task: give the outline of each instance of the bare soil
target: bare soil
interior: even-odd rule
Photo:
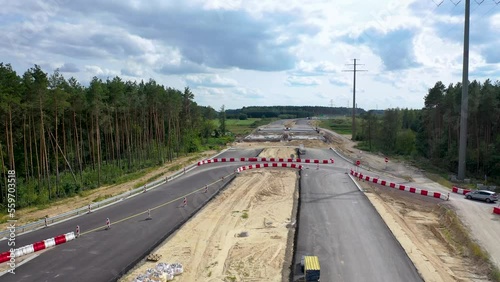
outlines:
[[[283,281],[283,270],[289,262],[286,255],[291,248],[293,233],[289,227],[295,225],[292,218],[294,202],[298,199],[297,172],[290,170],[270,169],[266,170],[247,171],[241,174],[220,194],[169,238],[154,252],[162,255],[162,261],[167,263],[180,262],[184,267],[184,273],[179,277],[183,281]],[[292,148],[268,148],[261,153],[260,157],[286,157],[293,153]],[[143,262],[119,281],[132,281],[135,277],[156,265],[156,263]]]
[[[409,194],[365,182],[361,182],[367,196],[406,252],[425,281],[488,281],[484,265],[479,265],[461,252],[459,246],[460,242],[455,241],[440,219],[442,210],[439,205],[446,204],[442,200],[422,198],[417,195]]]

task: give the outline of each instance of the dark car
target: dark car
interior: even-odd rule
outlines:
[[[465,194],[465,197],[468,199],[473,199],[485,201],[488,203],[497,201],[498,199],[498,195],[494,192],[486,190],[474,190],[476,191],[472,191]]]

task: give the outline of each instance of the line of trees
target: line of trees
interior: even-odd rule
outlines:
[[[396,154],[427,158],[435,165],[455,173],[458,167],[458,152],[460,128],[460,119],[462,87],[461,83],[451,84],[447,87],[441,82],[437,82],[428,92],[425,98],[424,108],[420,110],[396,109],[387,109],[381,116],[370,111],[362,115],[361,130],[356,139],[363,141],[363,145],[368,149],[381,151],[387,154]],[[467,147],[467,157],[466,164],[468,176],[482,179],[486,176],[490,179],[500,182],[500,80],[493,83],[488,79],[483,83],[476,81],[471,82],[469,86],[469,101]]]
[[[116,182],[120,176],[146,167],[163,164],[180,155],[201,150],[205,144],[224,143],[228,140],[214,141],[212,136],[217,129],[212,121],[219,115],[213,108],[198,106],[190,89],[186,88],[182,91],[158,84],[153,80],[138,83],[124,80],[118,77],[104,81],[94,76],[88,87],[84,87],[75,78],[65,79],[57,70],[49,76],[37,64],[20,76],[7,64],[0,64],[0,204],[6,205],[7,170],[16,170],[17,179],[18,207],[47,203],[52,200],[70,195],[105,184]]]
[[[233,119],[239,119],[243,115],[249,118],[260,118],[264,117],[269,118],[281,118],[285,119],[294,118],[302,118],[323,115],[352,115],[352,108],[340,107],[331,107],[309,106],[252,106],[250,107],[245,107],[238,109],[226,110],[227,117]],[[355,113],[360,114],[366,112],[362,109],[357,108]]]

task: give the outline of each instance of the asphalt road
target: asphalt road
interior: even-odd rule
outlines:
[[[214,194],[222,187],[223,183],[219,182],[209,187],[209,193],[198,192],[188,197],[188,207],[181,207],[183,196],[216,181],[229,174],[243,163],[218,163],[198,167],[184,175],[161,186],[140,195],[86,215],[69,220],[53,226],[18,236],[16,242],[17,246],[23,246],[75,230],[76,225],[80,226],[82,234],[80,238],[55,247],[40,253],[38,257],[18,267],[15,275],[9,274],[0,277],[0,281],[5,282],[13,281],[20,282],[28,282],[59,281],[66,282],[91,281],[95,282],[114,281],[132,267],[185,221]],[[260,150],[230,150],[219,157],[250,157],[257,156]],[[151,212],[152,220],[147,220],[146,210],[165,204]],[[7,241],[0,241],[0,252],[8,250]],[[111,230],[105,230],[105,221],[108,216],[112,222]],[[94,229],[98,230],[86,234],[84,233]],[[224,182],[230,181],[227,177]]]
[[[324,159],[335,158],[334,168],[323,166],[318,170],[314,168],[306,169],[301,172],[301,199],[297,242],[295,250],[294,282],[303,276],[299,266],[302,255],[315,255],[319,257],[321,268],[321,281],[372,281],[402,281],[409,282],[422,280],[413,264],[368,199],[358,189],[345,173],[350,164],[339,157],[331,150],[307,148],[305,157],[313,159]]]
[[[293,126],[286,132],[295,133],[316,133],[315,129],[307,123],[311,120],[303,119],[296,119],[295,122],[294,126]],[[285,124],[294,120],[279,120],[271,123],[267,125],[259,127],[259,131],[262,132],[269,133],[273,132],[278,133],[283,133],[285,129]]]

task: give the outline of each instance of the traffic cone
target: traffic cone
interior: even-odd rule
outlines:
[[[111,225],[110,220],[108,217],[106,220],[106,227],[107,225],[106,229],[110,229]]]
[[[80,237],[80,228],[78,224],[76,227],[75,237],[77,238]]]
[[[184,197],[183,202],[183,207],[187,206],[187,199],[188,198]]]

